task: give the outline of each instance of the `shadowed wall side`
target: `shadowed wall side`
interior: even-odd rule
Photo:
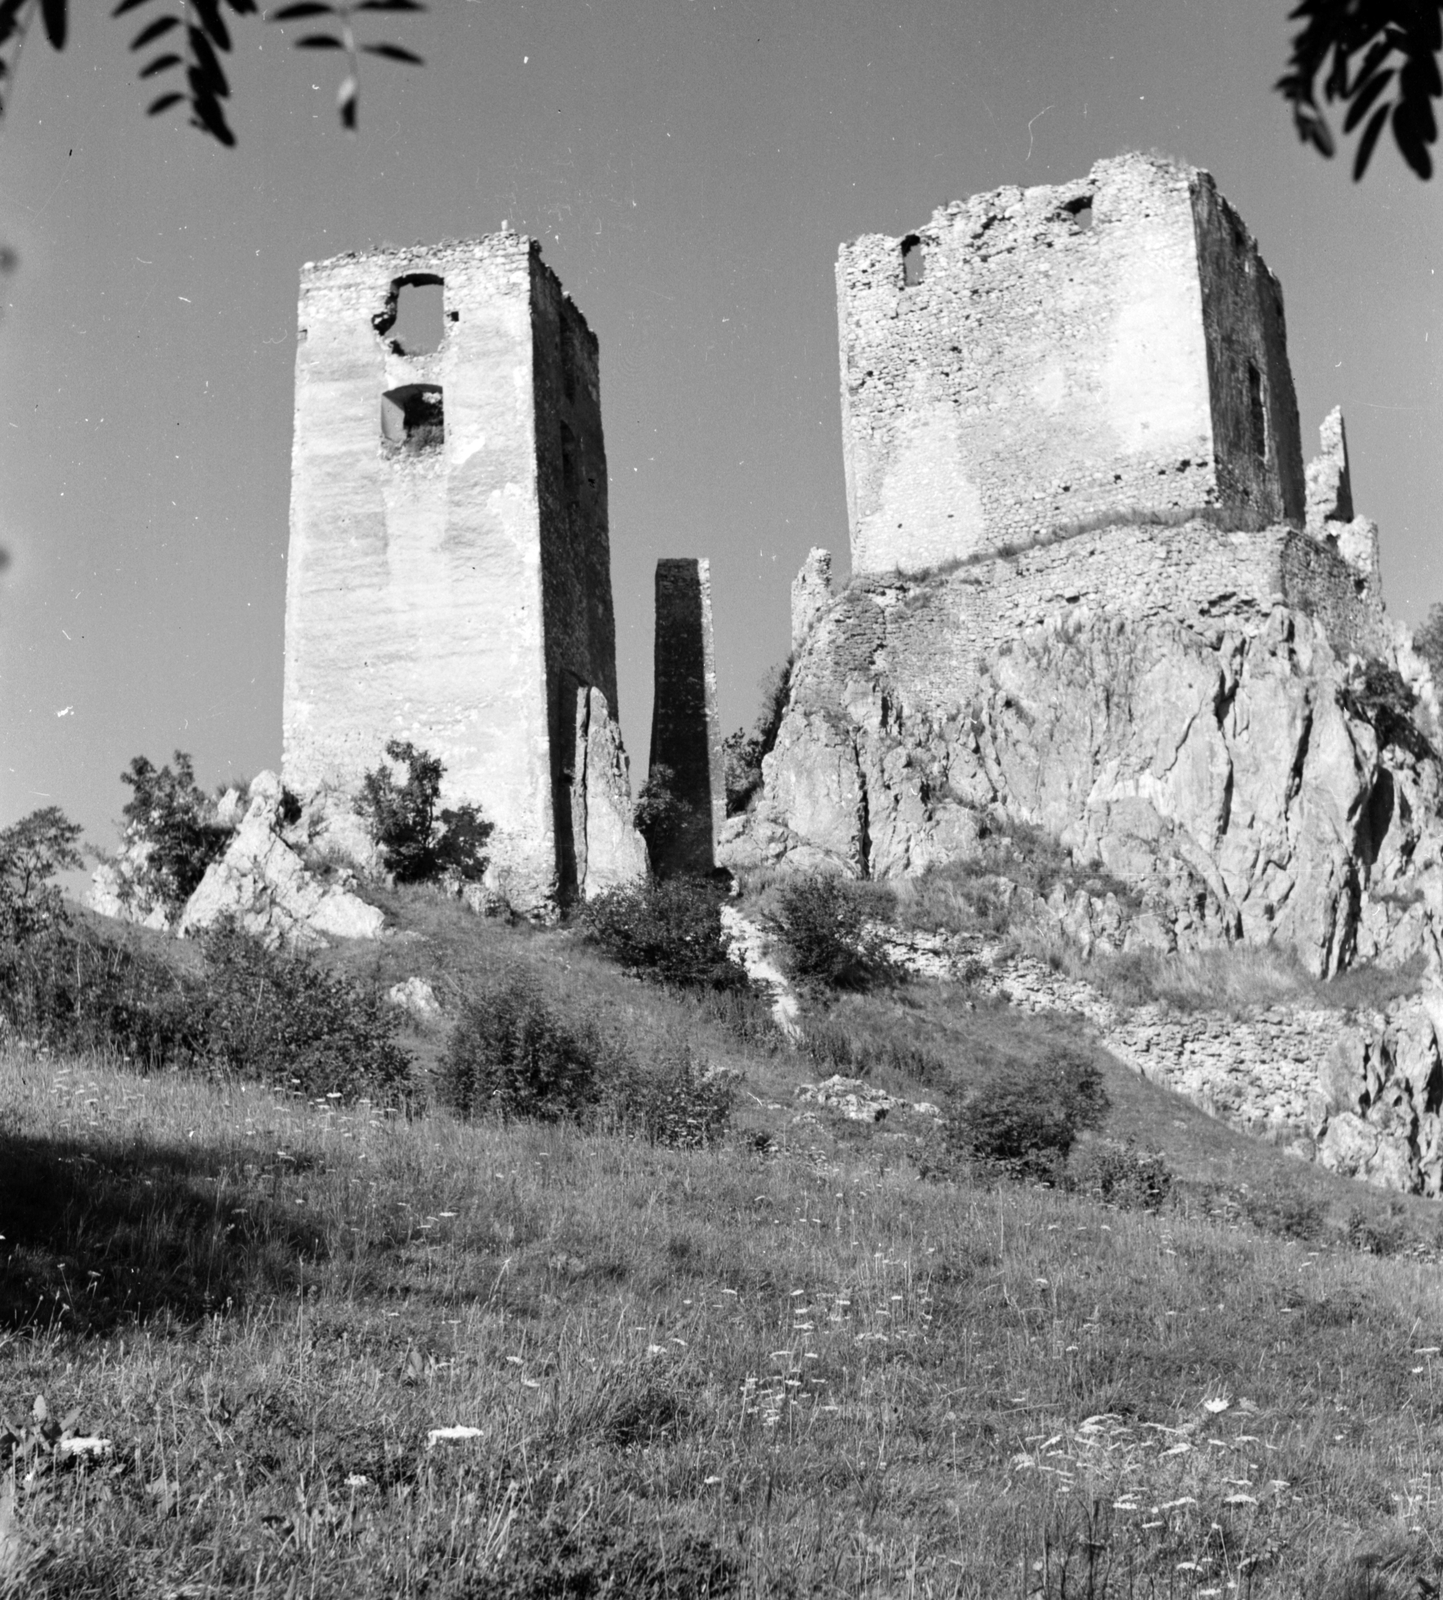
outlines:
[[[716,846],[725,817],[725,792],[718,716],[708,560],[688,558],[659,560],[655,580],[656,616],[654,654],[655,688],[649,767],[654,782],[662,766],[670,770],[669,789],[684,810],[678,825],[653,844],[653,865],[660,873],[709,872],[714,869]]]

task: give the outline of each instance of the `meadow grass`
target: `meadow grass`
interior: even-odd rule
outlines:
[[[687,1153],[571,1128],[319,1110],[258,1088],[13,1051],[0,1059],[0,1400],[10,1419],[13,1511],[0,1512],[0,1573],[23,1595],[520,1596],[524,1595],[1333,1596],[1416,1594],[1437,1576],[1443,1324],[1435,1264],[1271,1238],[1213,1203],[1218,1175],[1274,1181],[1285,1161],[1116,1067],[1110,1133],[1151,1135],[1186,1180],[1165,1214],[1121,1212],[1052,1190],[917,1177],[921,1132],[796,1118],[790,1095],[809,1063],[735,1048],[754,1122],[721,1147]],[[542,969],[595,1010],[630,1003],[636,1025],[681,1027],[721,1048],[723,1025],[602,966],[566,935],[509,935],[477,925],[446,937]],[[916,1031],[1005,1046],[1006,1008],[971,1012],[955,992],[921,986],[903,998],[853,999],[843,1014],[882,1030],[889,1005]],[[36,1396],[78,1433],[111,1441],[103,1458],[61,1453],[30,1421]],[[1322,1173],[1297,1173],[1322,1195],[1366,1194]],[[422,947],[347,957],[416,964]],[[439,977],[451,957],[428,940],[424,956]]]

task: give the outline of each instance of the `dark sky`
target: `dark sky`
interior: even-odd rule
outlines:
[[[130,756],[190,750],[204,783],[278,764],[296,287],[300,263],[351,249],[487,233],[507,221],[532,233],[600,336],[623,723],[635,771],[645,759],[649,723],[652,571],[659,555],[711,556],[724,726],[752,720],[758,678],[788,650],[788,583],[812,543],[846,554],[832,266],[839,242],[865,232],[905,233],[947,200],[1001,185],[1067,181],[1123,149],[1158,149],[1211,169],[1283,280],[1307,453],[1328,407],[1345,406],[1359,508],[1381,521],[1385,596],[1398,615],[1416,621],[1443,592],[1439,254],[1443,183],[1420,184],[1383,145],[1363,186],[1299,145],[1271,85],[1286,60],[1287,0],[909,0],[706,0],[435,0],[427,17],[377,20],[429,59],[424,70],[368,62],[356,139],[335,124],[336,57],[293,53],[276,27],[239,27],[231,153],[174,120],[147,122],[124,27],[83,5],[64,57],[30,40],[0,144],[0,237],[19,253],[0,321],[0,541],[14,558],[0,585],[0,824],[54,801],[109,844]]]

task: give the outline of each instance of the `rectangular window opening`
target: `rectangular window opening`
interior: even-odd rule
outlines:
[[[904,287],[913,287],[923,283],[925,274],[925,262],[922,241],[917,234],[910,234],[901,240],[901,251]]]

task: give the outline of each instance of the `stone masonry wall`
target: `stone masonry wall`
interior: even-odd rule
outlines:
[[[1177,518],[1212,507],[1230,527],[1302,516],[1301,457],[1276,284],[1203,173],[1135,155],[1099,163],[1077,183],[1029,189],[1007,188],[947,206],[905,241],[870,234],[843,248],[837,267],[844,444],[854,571],[917,570],[1112,513]],[[1247,360],[1255,363],[1265,420],[1263,454],[1233,426],[1238,410],[1250,424]]]
[[[725,817],[725,791],[719,722],[716,705],[716,682],[708,560],[679,558],[658,561],[655,580],[654,698],[649,767],[653,777],[661,766],[671,769],[670,790],[687,810],[681,826],[659,848],[658,870],[708,873],[715,867],[715,849]]]
[[[286,625],[283,770],[292,789],[354,791],[390,737],[409,739],[443,759],[446,802],[476,802],[496,825],[491,847],[499,886],[520,909],[544,908],[577,883],[572,785],[586,766],[577,741],[597,720],[588,689],[599,689],[614,724],[616,696],[606,499],[595,340],[528,238],[505,232],[465,243],[339,257],[302,269]],[[409,280],[443,284],[444,336],[434,353],[408,356],[388,334],[399,286]],[[419,394],[426,427],[409,430],[412,399]]]

